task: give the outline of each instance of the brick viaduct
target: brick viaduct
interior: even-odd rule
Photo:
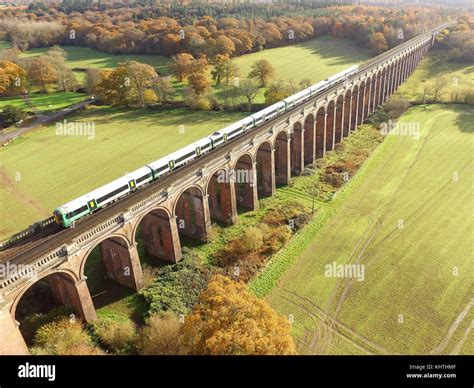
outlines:
[[[91,252],[98,245],[109,278],[134,290],[142,288],[143,276],[136,241],[137,229],[141,227],[144,247],[148,254],[157,259],[173,263],[181,259],[180,234],[205,241],[213,220],[231,224],[238,218],[237,208],[257,209],[259,197],[273,195],[277,184],[287,184],[292,176],[300,174],[306,165],[323,156],[357,128],[378,106],[382,104],[412,72],[433,43],[437,29],[419,36],[362,65],[359,72],[342,85],[330,89],[281,116],[231,142],[231,149],[224,153],[215,151],[210,163],[191,166],[163,190],[156,190],[147,197],[106,220],[102,220],[64,245],[58,246],[35,258],[31,265],[35,271],[33,276],[17,273],[0,281],[0,354],[24,354],[28,351],[16,320],[17,306],[27,290],[41,279],[47,280],[57,303],[72,307],[76,315],[88,321],[96,320],[96,312],[87,284],[84,267]]]

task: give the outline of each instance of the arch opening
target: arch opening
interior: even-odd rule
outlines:
[[[290,179],[291,175],[290,166],[290,161],[289,157],[290,153],[289,141],[287,133],[285,131],[281,131],[276,138],[274,147],[275,149],[274,155],[275,173],[276,184],[281,185],[285,185],[289,184]]]
[[[273,195],[275,191],[274,173],[273,151],[269,142],[263,142],[257,150],[256,161],[257,187],[258,197],[260,198]]]
[[[324,107],[320,107],[318,111],[316,117],[316,157],[319,158],[323,157],[325,153],[325,136],[326,116],[326,112]]]

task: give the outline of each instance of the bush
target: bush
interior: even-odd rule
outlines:
[[[155,314],[149,317],[145,326],[140,330],[136,344],[138,354],[145,355],[176,355],[181,353],[180,329],[181,325],[176,316],[170,312],[165,312],[167,313]]]
[[[146,288],[154,283],[159,272],[159,269],[145,264],[142,266],[143,278],[143,288]]]
[[[72,312],[70,307],[61,306],[52,309],[46,314],[36,313],[29,315],[24,318],[20,327],[21,328],[21,332],[26,343],[29,345],[33,344],[34,338],[37,331],[40,327],[52,321],[56,320],[60,318],[67,318]]]
[[[25,119],[28,115],[27,112],[20,108],[10,105],[6,105],[0,112],[0,128],[4,128],[15,124],[20,121]]]
[[[212,271],[209,266],[201,263],[200,257],[196,254],[185,248],[183,251],[183,259],[178,263],[158,268],[156,281],[140,292],[150,306],[150,313],[156,313],[164,311],[171,311],[177,314],[187,314],[198,300],[200,292],[206,287],[208,279]]]
[[[31,352],[35,354],[54,355],[80,355],[103,354],[101,350],[93,346],[92,341],[88,334],[84,331],[82,325],[76,320],[71,320],[67,318],[60,318],[39,328],[35,336],[34,343],[35,347]]]
[[[116,321],[102,318],[92,324],[92,328],[98,339],[103,346],[115,354],[129,354],[136,337],[136,329],[134,324],[130,320]]]

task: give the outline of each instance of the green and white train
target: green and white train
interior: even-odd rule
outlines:
[[[55,221],[64,227],[70,227],[78,220],[110,204],[152,182],[160,179],[172,171],[211,151],[225,143],[249,131],[303,103],[318,93],[345,81],[358,70],[358,66],[353,66],[348,69],[297,93],[252,115],[215,132],[210,136],[206,137],[171,154],[157,160],[80,197],[73,200],[55,209],[54,214]]]

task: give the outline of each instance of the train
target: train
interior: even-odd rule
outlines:
[[[183,148],[148,164],[128,174],[56,208],[53,213],[54,220],[58,224],[67,228],[73,226],[75,222],[120,199],[159,179],[177,169],[223,145],[223,144],[248,132],[302,104],[320,92],[332,87],[336,84],[345,81],[358,71],[359,66],[356,65],[313,85],[270,106],[213,133]]]

